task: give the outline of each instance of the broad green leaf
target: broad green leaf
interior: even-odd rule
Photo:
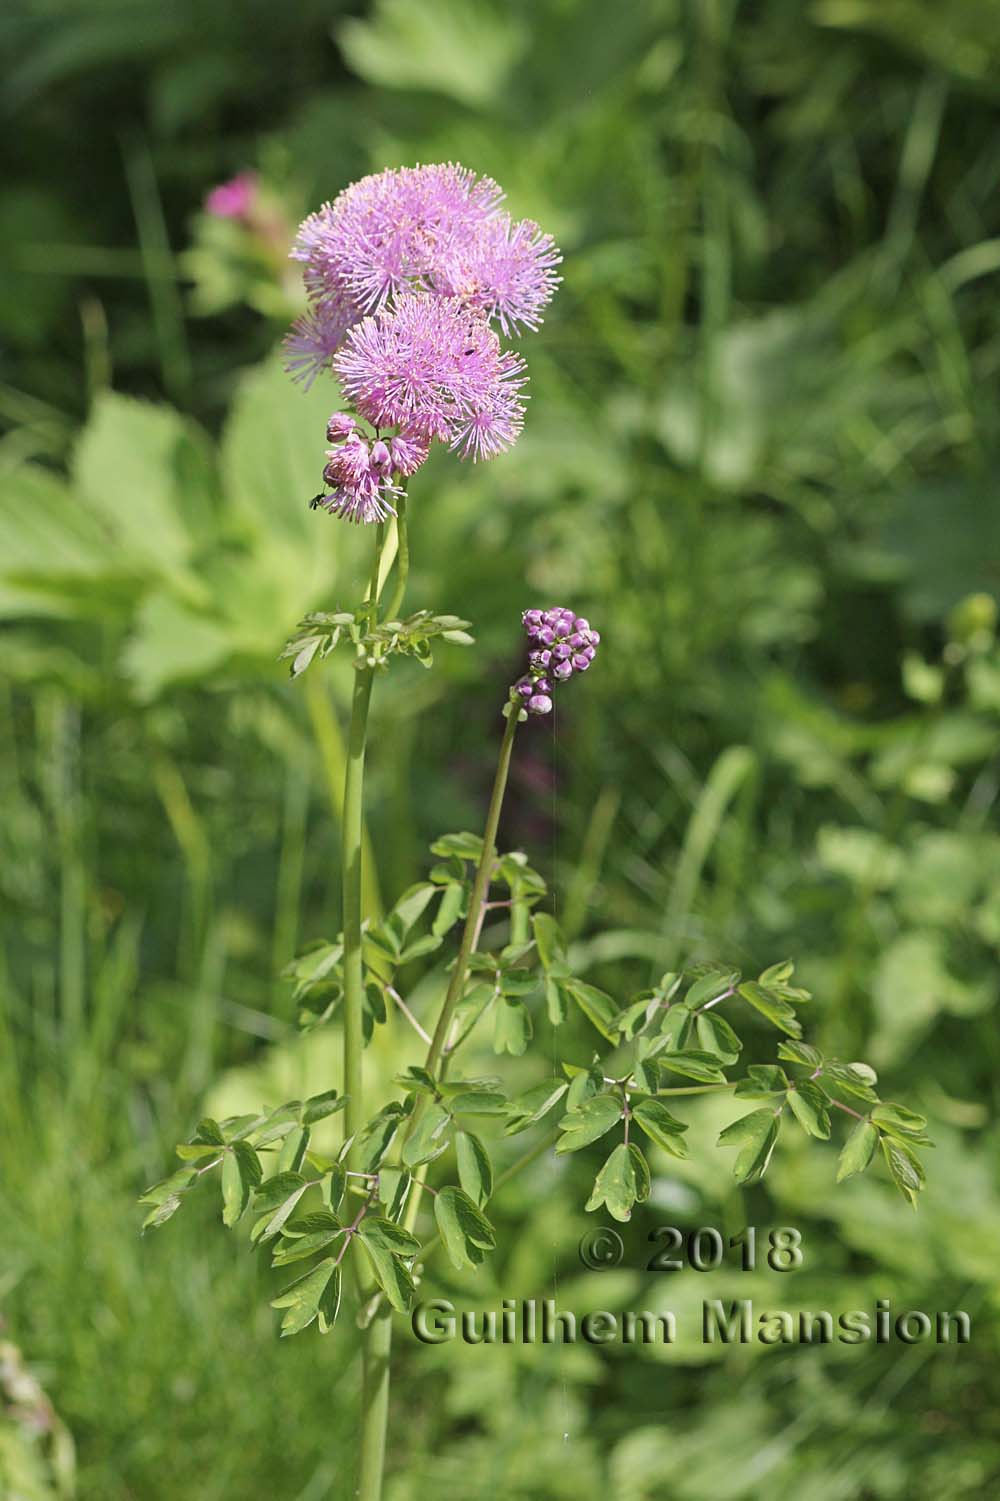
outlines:
[[[255,1192],[253,1208],[258,1214],[272,1211],[284,1203],[293,1190],[306,1187],[306,1180],[300,1173],[289,1171],[276,1174],[263,1181]]]
[[[308,1258],[332,1243],[344,1233],[331,1214],[321,1227],[307,1234],[297,1234],[294,1238],[284,1239],[276,1246],[272,1258],[272,1265],[276,1267]]]
[[[569,994],[566,984],[547,973],[544,978],[544,991],[548,1018],[553,1026],[560,1026],[565,1022],[569,1008]]]
[[[465,901],[465,887],[460,882],[451,882],[444,887],[438,909],[432,924],[432,933],[439,938],[443,938],[452,928],[462,915]]]
[[[759,984],[765,988],[774,985],[786,985],[793,975],[795,967],[794,961],[786,960],[770,966],[759,975]]]
[[[879,1139],[878,1129],[867,1120],[860,1120],[847,1139],[838,1159],[836,1181],[840,1182],[856,1174],[864,1172],[870,1164]]]
[[[621,1143],[612,1152],[598,1174],[585,1208],[590,1211],[605,1205],[612,1217],[622,1223],[630,1219],[633,1205],[647,1198],[650,1190],[650,1177],[648,1167],[642,1154],[634,1144]]]
[[[718,1142],[719,1146],[737,1146],[738,1150],[733,1166],[733,1173],[738,1182],[748,1184],[757,1182],[766,1170],[779,1131],[779,1118],[770,1108],[762,1108],[742,1117],[725,1128],[719,1135]]]
[[[923,1189],[926,1180],[923,1168],[915,1153],[903,1142],[893,1137],[884,1134],[879,1138],[883,1153],[893,1179],[900,1191],[912,1207],[916,1208],[917,1194]]]
[[[565,942],[558,924],[550,914],[536,911],[532,918],[533,931],[540,961],[546,971],[565,962]]]
[[[166,1222],[180,1206],[183,1194],[197,1182],[197,1172],[187,1169],[181,1169],[160,1182],[149,1187],[140,1198],[139,1203],[154,1206],[143,1222],[142,1228],[156,1228]]]
[[[342,1266],[338,1264],[334,1268],[327,1282],[318,1304],[318,1327],[321,1334],[328,1333],[336,1321],[340,1309],[342,1288]]]
[[[437,1094],[437,1084],[432,1075],[424,1068],[418,1065],[410,1065],[405,1071],[396,1075],[394,1081],[407,1091],[419,1092],[432,1097]]]
[[[416,0],[380,0],[363,18],[347,17],[336,26],[336,37],[349,68],[369,84],[384,89],[422,91],[480,109],[500,102],[505,93],[509,74],[525,47],[526,35],[523,21],[515,12],[489,5],[485,0],[450,0],[445,4]]]
[[[438,889],[433,883],[422,882],[409,887],[394,905],[385,923],[393,929],[398,938],[402,939],[423,914]]]
[[[820,1052],[814,1047],[799,1040],[789,1040],[783,1039],[778,1043],[777,1052],[779,1059],[815,1069],[820,1067],[824,1061]]]
[[[892,1102],[882,1102],[873,1108],[870,1114],[870,1119],[891,1135],[909,1137],[922,1137],[927,1123],[926,1117]]]
[[[813,1082],[803,1081],[789,1088],[787,1092],[787,1100],[793,1114],[808,1134],[819,1139],[829,1139],[831,1132],[830,1118],[826,1098]]]
[[[235,1225],[246,1209],[252,1193],[262,1181],[262,1170],[259,1158],[247,1142],[240,1140],[233,1143],[227,1152],[222,1165],[223,1222],[229,1227]]]
[[[269,1239],[279,1232],[294,1211],[300,1199],[311,1185],[303,1180],[300,1185],[293,1189],[261,1227],[254,1226],[253,1238],[261,1241]],[[280,1176],[297,1177],[297,1174],[289,1173]],[[255,1208],[258,1206],[255,1200]]]
[[[458,1172],[461,1188],[478,1207],[483,1208],[493,1192],[493,1171],[490,1157],[480,1139],[473,1134],[460,1131],[455,1134],[455,1146]]]
[[[824,1077],[829,1082],[834,1082],[843,1090],[855,1097],[872,1104],[878,1103],[878,1098],[874,1087],[877,1083],[877,1076],[874,1070],[862,1063],[843,1063],[832,1060],[824,1064]]]
[[[377,1171],[389,1149],[406,1113],[402,1104],[397,1101],[390,1101],[363,1127],[358,1137],[358,1152],[361,1169],[370,1172]]]
[[[402,1151],[403,1164],[410,1168],[432,1161],[446,1150],[448,1144],[447,1131],[451,1121],[448,1111],[434,1102],[425,1109]]]
[[[598,1031],[610,1042],[615,1041],[615,1024],[619,1009],[609,995],[593,986],[574,978],[564,983],[572,998]]]
[[[597,1061],[589,1069],[582,1069],[564,1062],[562,1066],[570,1080],[566,1101],[567,1110],[572,1111],[576,1110],[589,1098],[603,1092],[603,1073]]]
[[[690,1049],[680,1051],[663,1051],[656,1056],[661,1069],[700,1082],[725,1082],[725,1075],[718,1057],[711,1053]]]
[[[553,1078],[544,1081],[528,1090],[508,1103],[509,1119],[504,1132],[508,1135],[517,1134],[541,1120],[567,1092],[568,1086],[565,1080]]]
[[[732,1064],[736,1062],[742,1049],[742,1042],[725,1019],[712,1012],[699,1015],[696,1019],[696,1029],[699,1043],[702,1050],[710,1054],[714,1053],[726,1064]]]
[[[378,1240],[361,1239],[372,1266],[376,1280],[385,1293],[391,1306],[399,1312],[406,1312],[410,1306],[415,1290],[412,1275],[403,1258],[386,1249]]]
[[[618,1035],[631,1041],[657,1018],[661,1003],[655,991],[647,991],[620,1013],[615,1024]]]
[[[559,1128],[564,1134],[554,1150],[560,1154],[577,1151],[606,1134],[622,1117],[623,1106],[620,1096],[603,1093],[587,1099],[578,1107],[568,1112],[558,1123]]]
[[[411,1258],[419,1252],[420,1244],[413,1235],[387,1218],[379,1216],[366,1215],[361,1221],[357,1232],[368,1247],[376,1246],[392,1255]]]
[[[712,1000],[734,989],[740,977],[738,972],[714,970],[707,973],[694,982],[685,995],[683,1003],[686,1008],[692,1011]]]
[[[286,1134],[278,1158],[277,1165],[278,1171],[298,1171],[302,1164],[311,1134],[308,1127],[299,1126],[293,1128]]]
[[[483,843],[481,836],[467,832],[453,834],[446,834],[437,839],[430,847],[431,853],[443,857],[452,857],[477,863],[481,859]]]
[[[778,1065],[749,1065],[745,1079],[739,1080],[735,1093],[738,1098],[754,1098],[761,1099],[770,1098],[780,1094],[784,1094],[788,1087],[788,1078]]]
[[[505,1115],[508,1110],[508,1101],[502,1093],[493,1091],[469,1090],[455,1095],[448,1100],[452,1114]]]
[[[332,1256],[321,1262],[314,1268],[285,1288],[280,1295],[271,1302],[271,1307],[287,1310],[282,1320],[281,1331],[283,1338],[303,1331],[317,1316],[320,1304],[331,1278],[338,1269]]]
[[[664,1014],[664,1018],[660,1028],[660,1034],[664,1038],[667,1049],[671,1051],[683,1051],[691,1040],[695,1029],[695,1021],[690,1011],[681,1004],[673,1004]]]
[[[191,442],[185,420],[172,409],[106,391],[98,395],[75,452],[74,475],[82,506],[102,519],[111,533],[111,551],[120,569],[183,576],[184,565],[194,547],[194,538],[184,523],[181,499],[181,450]]]
[[[738,992],[753,1008],[779,1028],[790,1036],[797,1038],[801,1033],[801,1029],[792,1007],[774,991],[763,987],[758,982],[742,982],[738,988]]]
[[[495,1248],[495,1234],[489,1222],[466,1192],[453,1185],[440,1190],[434,1198],[435,1219],[449,1257],[458,1269],[478,1265],[484,1260],[485,1254]]]
[[[523,1056],[533,1032],[530,1014],[520,1002],[501,997],[498,1001],[494,1013],[494,1029],[493,1046],[496,1053],[509,1053],[514,1056]]]
[[[679,1158],[687,1157],[687,1147],[682,1134],[688,1129],[687,1124],[675,1118],[664,1105],[655,1099],[640,1099],[633,1105],[632,1114],[636,1122],[651,1140],[672,1155]]]
[[[331,1089],[306,1100],[302,1108],[301,1119],[302,1124],[306,1126],[313,1124],[343,1109],[347,1103],[347,1096],[338,1094],[337,1089]]]

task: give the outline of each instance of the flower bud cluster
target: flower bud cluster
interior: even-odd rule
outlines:
[[[324,483],[332,493],[318,495],[312,503],[314,508],[321,508],[350,521],[363,523],[380,522],[395,514],[391,499],[403,493],[393,481],[393,475],[410,476],[427,458],[428,444],[406,433],[394,437],[387,443],[378,438],[372,443],[359,431],[356,418],[345,412],[335,412],[328,420],[326,432],[327,439],[333,446],[327,450],[323,477]]]
[[[523,613],[522,620],[529,639],[533,644],[528,656],[529,670],[514,686],[513,693],[530,715],[546,715],[552,710],[552,695],[557,684],[587,670],[595,656],[600,637],[585,618],[577,616],[569,608],[557,607],[545,610],[531,608]]]

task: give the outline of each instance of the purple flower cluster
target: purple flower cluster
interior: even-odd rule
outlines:
[[[354,520],[378,521],[391,511],[392,473],[406,477],[426,458],[432,440],[445,442],[463,458],[491,459],[515,442],[523,426],[525,367],[518,353],[502,349],[493,322],[506,334],[537,327],[559,280],[555,269],[561,258],[552,240],[532,220],[511,221],[498,184],[453,163],[385,171],[360,180],[302,222],[291,256],[302,263],[310,308],[286,338],[286,368],[307,387],[321,370],[334,371],[350,404],[374,428],[374,448],[357,434],[329,457],[324,477],[334,492],[317,500],[323,508]],[[390,428],[398,435],[388,443],[391,470],[383,476],[373,456]]]
[[[400,488],[393,483],[393,473],[408,476],[423,462],[427,454],[427,443],[416,434],[401,434],[391,438],[388,444],[380,439],[370,443],[358,430],[356,419],[348,413],[336,412],[330,418],[327,425],[327,440],[334,446],[327,450],[323,479],[333,493],[317,496],[311,504],[350,521],[363,523],[382,522],[395,513],[391,498],[401,495]]]
[[[529,609],[523,613],[522,620],[529,639],[534,645],[528,656],[529,670],[514,686],[513,691],[530,714],[545,715],[552,711],[552,692],[556,684],[588,669],[595,656],[600,637],[585,618],[577,616],[567,607],[556,607],[545,610]]]
[[[519,393],[525,381],[523,360],[513,351],[502,351],[497,336],[481,316],[464,309],[458,301],[410,292],[400,297],[393,311],[366,318],[356,327],[332,362],[345,395],[376,430],[391,426],[427,440],[439,439],[460,450],[463,457],[490,458],[515,441],[523,423],[523,401]]]
[[[552,239],[531,220],[514,221],[501,207],[504,196],[497,183],[451,162],[385,171],[360,179],[302,223],[291,256],[302,263],[311,304],[324,315],[353,322],[394,302],[402,294],[416,289],[451,298],[498,321],[504,333],[538,326],[542,310],[559,282],[555,270],[561,259]]]

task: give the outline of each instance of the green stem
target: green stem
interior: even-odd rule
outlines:
[[[464,991],[470,958],[478,941],[496,855],[495,843],[510,766],[514,739],[518,721],[518,705],[510,703],[484,830],[482,854],[475,875],[468,911],[457,958],[424,1065],[427,1072],[437,1077],[455,1009]],[[425,1174],[419,1170],[414,1176],[404,1221],[405,1228],[412,1231],[418,1212]],[[427,1095],[419,1095],[409,1120],[402,1144],[412,1135],[427,1103]]]
[[[356,1501],[381,1501],[389,1400],[392,1327],[391,1308],[383,1301],[368,1327],[362,1332],[363,1354],[363,1382],[358,1479],[355,1493]]]
[[[360,1171],[357,1136],[365,1120],[363,1092],[363,978],[362,929],[363,791],[367,733],[374,669],[367,665],[356,670],[348,737],[341,832],[343,898],[344,1053],[345,1131],[352,1142],[347,1155],[348,1170]],[[358,1474],[355,1495],[358,1501],[380,1501],[386,1436],[390,1369],[391,1318],[382,1310],[361,1333],[363,1380],[360,1419]],[[377,612],[380,567],[384,542],[384,527],[378,527],[372,576],[367,596],[370,621],[374,624]],[[352,1257],[360,1300],[365,1296],[362,1253],[355,1248]]]
[[[363,1027],[362,898],[363,788],[368,717],[374,672],[366,667],[356,671],[349,728],[341,830],[343,901],[344,1051],[345,1132],[350,1137],[356,1136],[364,1122],[362,1079]],[[348,1156],[348,1168],[359,1171],[357,1145],[352,1144]]]
[[[407,584],[409,568],[409,546],[408,541],[406,480],[403,480],[401,488],[403,492],[397,501],[396,516],[397,567],[396,581],[393,594],[387,610],[386,620],[397,620],[402,604]]]
[[[304,676],[306,704],[326,783],[330,809],[337,824],[342,826],[343,810],[343,792],[346,778],[347,756],[342,731],[332,706],[329,691],[321,673],[312,670]],[[382,916],[382,907],[376,862],[367,826],[363,824],[362,841],[362,910],[376,921]]]
[[[457,959],[425,1063],[426,1071],[434,1075],[442,1056],[455,1008],[464,991],[469,962],[479,937],[483,914],[496,857],[496,837],[511,761],[513,744],[518,721],[518,707],[512,704],[503,735],[484,831],[482,852],[474,880],[470,903]]]
[[[657,1097],[664,1095],[688,1095],[727,1089],[736,1087],[739,1081],[727,1081],[717,1083],[660,1089],[656,1091]]]

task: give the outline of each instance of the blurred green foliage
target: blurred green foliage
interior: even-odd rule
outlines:
[[[691,1307],[707,1295],[850,1309],[884,1296],[910,1308],[968,1308],[974,1342],[961,1349],[498,1349],[406,1345],[394,1407],[392,1501],[425,1496],[700,1501],[793,1493],[809,1500],[984,1497],[1000,1483],[996,1315],[1000,721],[998,459],[1000,26],[991,0],[652,1],[613,8],[594,0],[302,0],[296,5],[11,0],[2,19],[6,169],[0,204],[0,611],[2,615],[0,889],[0,1283],[6,1328],[76,1439],[78,1495],[99,1500],[270,1495],[301,1501],[341,1495],[357,1371],[348,1339],[278,1342],[252,1261],[211,1228],[212,1204],[140,1243],[133,1200],[202,1112],[256,1107],[337,1082],[335,1037],[295,1038],[281,968],[302,941],[331,932],[337,892],[335,808],[346,675],[330,663],[328,691],[289,682],[276,653],[305,610],[354,603],[364,566],[356,535],[310,512],[333,391],[292,389],[268,355],[295,301],[269,240],[199,215],[205,192],[237,169],[256,169],[285,225],[369,168],[453,157],[502,181],[516,215],[532,214],[561,239],[566,280],[542,332],[524,345],[532,380],[528,428],[514,453],[487,467],[435,460],[414,492],[412,605],[469,617],[479,646],[379,685],[371,769],[378,886],[391,899],[422,872],[423,846],[443,828],[476,827],[525,604],[566,598],[603,631],[601,662],[549,725],[523,736],[506,830],[553,877],[579,972],[624,995],[675,962],[730,953],[748,968],[792,951],[814,993],[821,1043],[901,1072],[940,1145],[919,1219],[867,1178],[830,1193],[834,1156],[783,1149],[766,1187],[734,1201],[726,1163],[659,1159],[653,1200],[629,1232],[636,1267],[655,1224],[798,1224],[808,1257],[797,1277],[580,1272],[577,1167],[544,1160],[497,1199],[500,1252],[471,1279],[434,1269],[428,1283],[477,1308],[510,1296],[556,1296],[563,1307]],[[404,1043],[389,1036],[368,1066],[390,1078]],[[417,1010],[440,978],[416,966],[409,989]]]

